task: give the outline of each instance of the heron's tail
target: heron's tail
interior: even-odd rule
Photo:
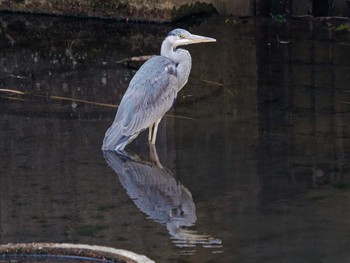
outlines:
[[[119,123],[113,123],[111,127],[106,131],[105,136],[103,141],[102,150],[106,151],[110,150],[115,151],[120,151],[124,150],[125,146],[130,142],[130,137],[132,136],[126,136],[122,134],[122,130],[119,125]]]

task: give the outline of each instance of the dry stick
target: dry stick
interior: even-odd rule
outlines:
[[[25,93],[20,91],[9,89],[0,89],[0,92],[15,93],[16,94],[25,95]]]
[[[114,108],[118,108],[119,105],[108,104],[96,102],[89,101],[78,99],[69,98],[65,97],[55,96],[49,96],[50,99],[57,100],[63,100],[68,101],[79,102],[87,104],[96,105],[101,106]]]
[[[100,103],[92,102],[84,100],[74,99],[64,97],[54,96],[50,96],[51,99],[62,100],[72,101],[77,102],[81,102],[83,103],[96,105],[109,107],[118,108],[119,106],[120,105],[115,105]],[[166,114],[167,117],[180,118],[182,119],[195,120],[194,118],[183,116],[178,115]]]
[[[145,61],[155,56],[156,55],[147,55],[143,56],[140,56],[127,58],[114,62],[119,64],[121,63],[128,62],[134,62]]]
[[[201,80],[207,83],[213,84],[218,86],[225,87],[225,85],[221,83],[216,82],[208,80],[202,78]]]
[[[45,96],[36,94],[32,94],[16,90],[8,89],[0,89],[0,92],[12,93],[22,95],[33,95],[39,97],[49,98],[55,100],[62,100],[76,102],[80,102],[82,103],[94,105],[106,107],[117,108],[119,107],[119,105],[115,105],[103,103],[89,101],[85,100],[69,98],[65,97],[57,96]],[[178,118],[190,120],[195,120],[194,118],[183,116],[178,115],[166,114],[167,117]]]
[[[223,89],[228,92],[231,96],[235,96],[239,98],[241,98],[241,96],[240,96],[234,92],[228,89],[224,84],[208,80],[202,78],[201,80],[204,82],[215,85],[225,88]]]
[[[175,118],[185,119],[190,120],[197,120],[195,118],[183,116],[179,115],[167,114],[164,116]]]
[[[63,100],[67,101],[80,102],[82,103],[95,105],[107,107],[118,108],[119,105],[115,105],[102,103],[89,101],[85,100],[70,98],[58,96],[47,96],[36,94],[9,89],[0,89],[0,92],[12,93],[22,95],[30,95],[38,97],[49,98],[55,100]]]
[[[11,100],[28,101],[25,99],[19,98],[11,96],[5,96],[2,98],[5,98]]]
[[[6,32],[5,27],[3,24],[5,23],[1,21],[0,22],[0,26],[1,32],[4,32],[5,37],[8,39],[11,45],[14,45],[16,42],[14,38]]]
[[[93,102],[85,100],[71,98],[56,96],[47,96],[36,94],[25,92],[20,91],[16,90],[6,89],[0,89],[0,92],[12,93],[22,95],[32,95],[32,96],[48,98],[55,100],[63,100],[67,101],[80,102],[82,103],[95,105],[107,107],[118,108],[118,105],[106,104],[105,103]]]
[[[14,45],[16,42],[12,36],[7,33],[6,32],[5,36],[9,41],[11,44],[12,45]]]

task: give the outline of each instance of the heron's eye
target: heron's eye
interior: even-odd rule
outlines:
[[[179,38],[181,39],[185,38],[185,35],[183,34],[179,34]]]

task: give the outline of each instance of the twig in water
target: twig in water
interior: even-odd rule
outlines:
[[[18,90],[6,89],[0,89],[0,92],[11,93],[21,95],[29,95],[42,98],[46,98],[54,100],[61,100],[65,101],[78,102],[92,105],[99,106],[114,108],[118,108],[119,106],[120,105],[107,104],[105,103],[95,102],[79,99],[57,96],[48,96],[31,93],[19,91]],[[174,118],[178,118],[190,120],[195,120],[194,118],[178,115],[166,114],[166,116]],[[25,101],[24,99],[11,97],[6,97],[9,99],[21,100]]]
[[[13,93],[23,95],[27,93],[25,93],[17,90],[7,89],[0,89],[0,92]]]
[[[223,84],[216,82],[208,80],[202,78],[201,80],[207,83],[213,84],[219,86],[224,87],[224,84]]]
[[[9,89],[0,89],[0,92],[11,93],[21,95],[29,95],[37,97],[48,98],[54,100],[62,100],[76,102],[80,102],[82,103],[94,105],[107,107],[118,108],[119,105],[108,104],[104,103],[94,102],[85,100],[70,98],[58,96],[48,96],[36,94],[32,93]]]
[[[167,114],[164,116],[175,118],[185,119],[190,120],[197,120],[195,118],[183,116],[179,115]]]
[[[11,100],[13,100],[26,101],[28,100],[20,98],[9,96],[5,96],[2,98],[5,98]]]
[[[136,62],[145,61],[155,56],[156,55],[147,55],[143,56],[140,56],[127,58],[114,62],[118,64],[132,62]]]
[[[82,103],[94,105],[108,107],[114,108],[118,108],[119,105],[108,104],[104,103],[95,102],[84,100],[71,98],[56,96],[49,96],[48,98],[55,100],[62,100],[76,102],[80,102]]]
[[[225,88],[223,89],[231,95],[231,96],[235,96],[239,98],[241,98],[241,96],[240,96],[234,92],[228,89],[224,84],[208,80],[202,78],[201,80],[204,82],[215,85]]]

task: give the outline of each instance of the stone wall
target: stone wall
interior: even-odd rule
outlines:
[[[291,0],[287,1],[271,0],[255,0],[256,6],[256,13],[260,15],[266,16],[277,15],[289,15],[297,17],[301,17],[309,15],[317,17],[332,16],[350,16],[350,2],[343,0],[335,0],[331,1],[327,0]]]
[[[222,14],[245,16],[252,15],[253,9],[252,1],[240,0],[231,1],[229,0],[205,0],[200,2],[193,0],[169,0],[165,1],[155,0],[86,0],[17,0],[13,1],[5,0],[0,0],[0,10],[7,11],[13,11],[62,15],[89,17],[111,18],[121,20],[151,21],[160,22],[172,21],[187,15],[196,14],[204,12],[218,12]]]

